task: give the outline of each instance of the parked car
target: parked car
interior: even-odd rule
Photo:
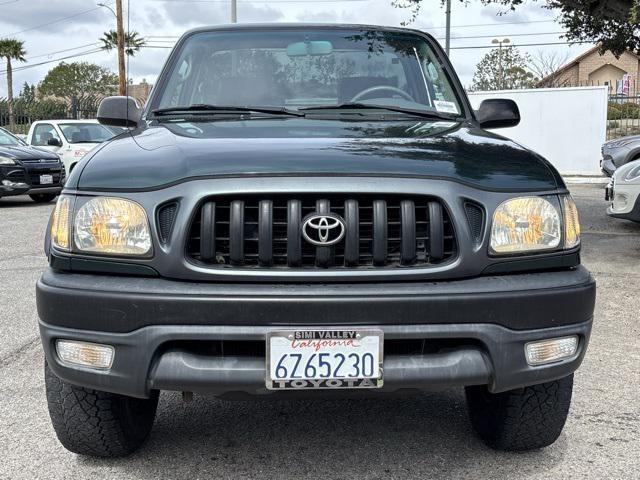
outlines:
[[[293,398],[288,394],[393,393],[465,386],[472,424],[483,440],[496,449],[524,450],[548,446],[560,435],[569,410],[574,374],[587,350],[595,301],[595,281],[580,263],[580,229],[576,207],[560,175],[545,158],[485,129],[515,126],[521,118],[513,100],[486,99],[475,113],[444,51],[431,36],[415,30],[366,26],[248,25],[194,29],[178,40],[143,111],[131,97],[103,99],[97,116],[103,124],[135,128],[86,155],[83,168],[74,170],[56,207],[47,236],[49,265],[36,286],[49,412],[58,438],[68,450],[87,455],[122,456],[138,448],[151,431],[160,390],[204,393],[229,398],[264,397]]]
[[[62,189],[65,177],[65,173],[62,163],[57,155],[28,145],[5,129],[0,128],[0,197],[28,194],[36,203],[49,202],[55,198]]]
[[[622,166],[616,170],[609,184],[606,189],[605,199],[612,202],[607,210],[607,214],[613,217],[640,222],[640,160],[636,160]]]
[[[602,158],[600,162],[601,169],[604,174],[611,177],[616,169],[634,160],[640,159],[640,135],[633,135],[616,139],[605,143],[602,148]]]
[[[108,140],[119,134],[124,129],[113,129],[99,124],[97,120],[44,120],[35,122],[31,125],[26,141],[31,145],[46,149],[59,155],[68,173],[72,172],[76,164],[92,149],[103,142]]]

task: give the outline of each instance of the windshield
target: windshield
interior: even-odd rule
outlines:
[[[100,143],[113,138],[116,134],[107,128],[100,124],[95,123],[63,123],[65,124],[58,124],[67,141],[72,144],[79,143]]]
[[[423,37],[411,32],[352,29],[309,28],[293,29],[287,28],[280,30],[205,32],[195,34],[186,39],[163,84],[164,90],[154,102],[153,109],[163,109],[203,104],[207,105],[281,107],[292,109],[320,106],[329,106],[353,103],[388,106],[454,115],[459,115],[462,111],[458,98],[441,62]]]
[[[0,145],[7,146],[22,146],[26,144],[8,132],[1,128],[0,129]]]

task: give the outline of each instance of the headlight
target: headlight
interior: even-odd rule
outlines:
[[[565,248],[569,249],[577,246],[580,242],[580,225],[577,207],[573,199],[570,195],[562,197],[564,213],[565,231]]]
[[[5,156],[0,155],[0,165],[14,165],[17,163],[12,158]]]
[[[84,204],[76,213],[74,225],[74,244],[79,251],[108,254],[123,255],[147,255],[151,250],[151,241],[149,225],[146,213],[142,207],[133,201],[111,197],[96,197]]]
[[[492,253],[497,254],[529,252],[554,249],[559,247],[562,235],[560,214],[557,208],[549,201],[540,197],[519,197],[505,201],[494,211],[491,233],[490,249]]]
[[[69,227],[70,225],[71,197],[67,196],[60,196],[58,200],[55,208],[51,225],[51,239],[54,246],[59,249],[65,250],[69,250],[70,241],[69,237],[70,231]]]
[[[631,181],[637,179],[640,175],[640,162],[639,164],[629,170],[626,174],[624,178],[625,181]]]

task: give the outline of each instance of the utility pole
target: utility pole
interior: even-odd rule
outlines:
[[[449,56],[450,50],[450,35],[451,7],[451,0],[447,0],[446,3],[446,30],[445,49],[446,55]]]
[[[493,38],[491,44],[499,44],[499,79],[500,89],[504,91],[504,69],[502,59],[502,48],[503,44],[510,44],[510,38],[505,38],[501,40],[497,38]]]
[[[233,23],[237,23],[237,0],[231,0],[231,22]]]
[[[122,0],[116,0],[116,11],[117,33],[117,46],[118,60],[119,82],[119,95],[123,96],[126,95],[126,82],[125,59],[125,54],[124,50],[125,46],[125,40],[123,23]]]

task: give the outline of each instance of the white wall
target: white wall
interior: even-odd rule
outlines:
[[[494,130],[499,134],[512,139],[544,156],[564,175],[583,175],[600,174],[599,163],[601,156],[601,147],[606,138],[607,86],[595,86],[593,87],[555,88],[478,92],[468,93],[473,108],[477,109],[482,100],[489,98],[506,98],[514,100],[520,109],[521,121],[517,127]]]

